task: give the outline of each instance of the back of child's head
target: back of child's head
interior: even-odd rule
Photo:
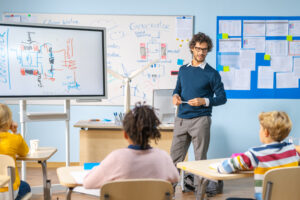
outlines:
[[[157,117],[153,108],[147,105],[144,105],[139,102],[135,105],[134,109],[129,111],[125,116],[123,122],[123,126],[124,130],[135,145],[139,145],[143,148],[146,148],[149,144],[149,139],[154,139],[156,143],[157,141],[161,136],[160,131],[159,133],[158,126],[160,125],[160,121]]]
[[[259,114],[259,120],[262,127],[268,130],[269,133],[271,138],[275,141],[277,141],[279,142],[283,140],[288,136],[290,132],[292,127],[292,123],[287,113],[280,111],[274,111],[270,112],[263,112]]]
[[[10,108],[5,104],[1,104],[0,102],[0,130],[2,131],[6,131],[10,129],[10,126],[12,122],[12,114]]]

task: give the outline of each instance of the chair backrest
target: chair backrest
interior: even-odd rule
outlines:
[[[123,180],[110,182],[103,185],[100,192],[100,199],[103,200],[142,200],[140,199],[147,200],[171,200],[173,195],[173,188],[171,183],[164,180],[156,179],[126,179],[128,180]]]
[[[0,174],[5,175],[11,176],[10,177],[10,182],[4,187],[8,187],[9,189],[9,197],[10,199],[14,199],[13,183],[14,183],[15,177],[15,163],[13,158],[7,155],[0,154]]]
[[[287,167],[283,168],[279,168],[271,170],[268,171],[265,175],[263,186],[263,191],[262,195],[264,200],[281,200],[285,199],[292,200],[299,200],[300,198],[300,191],[299,187],[300,183],[300,167]]]
[[[0,154],[0,174],[3,175],[11,175],[9,174],[8,173],[8,167],[16,168],[15,167],[15,163],[13,158],[7,155]]]

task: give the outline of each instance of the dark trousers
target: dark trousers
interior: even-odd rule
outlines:
[[[21,181],[17,197],[16,196],[15,200],[21,200],[27,193],[31,192],[31,190],[30,185],[26,182],[21,180]]]
[[[193,143],[194,150],[195,160],[206,160],[207,156],[208,147],[209,147],[210,138],[211,116],[203,116],[190,119],[184,119],[177,117],[175,119],[174,129],[174,133],[171,148],[171,156],[173,161],[175,165],[179,162],[183,162],[186,155],[191,142]],[[199,179],[196,175],[194,181],[195,185],[199,185]]]

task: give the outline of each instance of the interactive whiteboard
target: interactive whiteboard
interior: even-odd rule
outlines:
[[[72,14],[57,14],[15,13],[5,13],[2,18],[6,21],[18,21],[26,23],[54,24],[65,25],[74,25],[100,27],[106,27],[107,33],[107,68],[112,70],[127,78],[134,72],[144,67],[153,61],[158,59],[158,62],[152,65],[145,71],[134,78],[130,83],[131,99],[132,106],[138,101],[145,101],[150,105],[152,101],[153,89],[174,89],[176,84],[178,70],[181,65],[189,62],[192,59],[188,44],[193,34],[193,16],[157,16],[135,15],[94,15]],[[117,79],[108,73],[108,98],[102,101],[100,105],[123,105],[125,93],[124,84],[122,80]]]
[[[107,92],[106,85],[106,63],[105,28],[98,28],[61,25],[48,25],[5,23],[0,23],[0,98],[14,98],[25,99],[51,97],[55,98],[72,99],[79,98],[98,99],[106,97]]]

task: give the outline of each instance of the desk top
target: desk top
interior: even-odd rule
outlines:
[[[10,178],[9,176],[4,175],[0,175],[0,187],[3,187],[9,182]]]
[[[74,127],[84,128],[97,129],[114,129],[121,130],[124,128],[120,125],[116,125],[115,123],[111,122],[102,122],[85,120],[81,120],[74,124]],[[172,124],[163,124],[158,127],[163,130],[168,130],[173,131],[174,127],[174,125]]]
[[[79,186],[82,186],[82,184],[77,183],[71,174],[72,171],[84,171],[83,166],[73,166],[71,167],[63,167],[57,168],[57,174],[60,184],[67,187],[72,188]]]
[[[29,161],[43,161],[47,160],[54,155],[57,151],[57,149],[53,147],[39,147],[37,151],[32,153],[30,152],[24,157],[19,157],[15,158],[18,160]]]
[[[221,162],[222,161],[227,158],[220,158],[222,159],[217,159],[203,160],[193,161],[181,162],[177,163],[177,168],[181,169],[188,172],[204,177],[208,179],[217,180],[227,180],[245,178],[249,177],[253,177],[253,171],[244,171],[239,173],[227,174],[221,174],[215,169],[210,168],[209,165],[213,163]]]

